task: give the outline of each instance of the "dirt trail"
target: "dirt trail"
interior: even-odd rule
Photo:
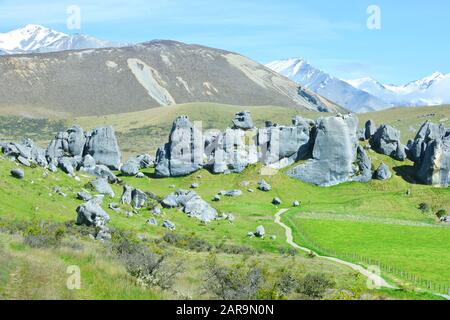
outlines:
[[[313,252],[317,257],[338,263],[347,266],[356,271],[360,273],[364,276],[371,280],[372,284],[376,287],[382,287],[392,289],[396,289],[396,287],[390,284],[380,276],[366,269],[359,265],[348,262],[334,257],[322,256],[305,247],[302,247],[293,241],[292,231],[290,227],[281,222],[281,218],[282,214],[288,211],[288,209],[281,209],[276,213],[275,218],[275,223],[279,225],[285,229],[286,239],[287,244],[297,249],[307,252]]]

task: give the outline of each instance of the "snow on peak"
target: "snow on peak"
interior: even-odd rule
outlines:
[[[365,81],[361,79],[351,80],[346,81],[353,86],[369,93],[388,103],[400,106],[426,106],[450,103],[450,74],[446,74],[439,72],[435,72],[429,76],[423,78],[409,83],[405,85],[395,86],[397,85],[383,85],[375,80],[369,81]],[[380,85],[374,85],[374,83],[378,83]]]
[[[21,54],[43,52],[50,52],[66,50],[81,49],[122,46],[124,44],[119,44],[107,41],[104,41],[80,34],[70,35],[36,24],[29,24],[21,28],[4,33],[0,33],[0,54]]]
[[[385,103],[372,96],[367,92],[354,88],[349,84],[314,67],[304,59],[300,58],[292,58],[290,59],[274,61],[266,65],[266,66],[278,73],[283,75],[305,87],[352,111],[359,112],[371,111],[386,107]]]

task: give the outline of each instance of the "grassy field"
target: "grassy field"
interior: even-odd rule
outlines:
[[[256,250],[255,261],[265,261],[265,268],[274,269],[291,264],[310,271],[325,271],[335,278],[339,289],[371,295],[375,297],[429,299],[433,296],[417,294],[411,291],[372,291],[365,288],[364,281],[347,268],[332,263],[306,257],[300,254],[293,258],[280,253],[287,250],[283,230],[273,222],[274,214],[281,208],[290,208],[283,219],[293,227],[295,239],[301,244],[339,254],[353,253],[379,261],[386,265],[434,282],[450,284],[450,273],[446,267],[450,262],[450,257],[445,245],[450,239],[450,227],[440,224],[434,213],[441,209],[450,212],[450,189],[441,189],[410,183],[412,162],[398,162],[369,150],[374,168],[384,161],[391,169],[395,176],[388,182],[373,181],[367,184],[349,183],[329,188],[315,187],[290,178],[282,173],[262,177],[274,188],[269,192],[247,193],[248,187],[256,190],[257,182],[261,177],[259,166],[252,166],[241,174],[213,175],[204,170],[183,178],[154,179],[152,169],[145,170],[146,179],[121,177],[125,183],[163,197],[175,190],[171,186],[188,189],[193,181],[199,184],[198,193],[220,212],[234,214],[236,222],[218,221],[205,225],[176,210],[163,210],[165,215],[156,218],[160,225],[165,218],[174,221],[179,235],[201,239],[215,246],[229,245]],[[200,293],[202,264],[207,260],[209,254],[178,248],[165,248],[188,262],[189,268],[181,275],[175,293],[143,290],[132,283],[122,265],[111,263],[111,257],[103,253],[91,258],[98,245],[87,239],[80,239],[87,249],[72,253],[66,248],[39,250],[23,246],[17,236],[1,235],[3,255],[9,263],[0,263],[0,297],[15,297],[112,298],[170,298],[183,297],[206,298]],[[297,110],[273,107],[242,107],[206,104],[189,104],[126,114],[68,120],[54,119],[50,121],[35,119],[22,120],[18,130],[12,135],[15,119],[0,117],[4,124],[0,137],[17,137],[31,129],[39,133],[32,136],[45,140],[64,124],[78,123],[87,129],[106,124],[115,126],[124,156],[155,150],[157,146],[166,141],[171,123],[177,115],[188,114],[193,121],[203,120],[203,129],[227,127],[236,111],[250,110],[258,127],[267,119],[287,125]],[[0,218],[13,223],[48,221],[66,224],[76,219],[75,209],[81,202],[76,199],[76,193],[86,186],[91,177],[80,175],[80,182],[68,177],[60,172],[44,176],[42,169],[24,168],[27,177],[21,181],[10,178],[9,170],[17,165],[4,159],[0,163]],[[45,286],[45,268],[33,284],[47,290],[35,292],[24,284],[14,291],[14,275],[26,279],[32,278],[24,265],[45,261],[59,268],[58,275],[68,263],[80,263],[89,270],[88,287],[84,292],[68,293],[61,287]],[[403,140],[415,135],[409,127],[417,128],[426,120],[449,124],[450,107],[395,109],[379,113],[360,115],[360,125],[370,118],[379,123],[389,123],[403,130]],[[107,209],[111,217],[110,227],[152,240],[158,240],[167,233],[166,229],[145,224],[152,214],[146,209],[131,217]],[[244,195],[234,198],[222,197],[221,202],[212,202],[213,197],[221,190],[241,189]],[[96,283],[97,273],[101,273],[107,283],[110,278],[118,277],[123,293],[115,291],[102,282]],[[259,225],[264,225],[268,236],[263,239],[246,237]],[[220,253],[220,262],[226,263],[245,258],[240,254],[228,254]],[[105,199],[104,209],[111,202],[119,202],[121,187],[114,184],[115,198]],[[385,272],[386,277],[403,283],[408,281],[395,273]],[[279,208],[270,203],[275,196],[281,198],[283,203]],[[430,209],[424,213],[419,209],[419,203],[428,203]],[[303,202],[299,210],[290,207],[295,199]],[[59,186],[67,197],[53,193],[54,186]],[[111,291],[108,296],[101,296],[101,290]],[[313,119],[317,114],[304,114]],[[123,211],[132,209],[124,206]]]
[[[208,298],[209,296],[201,291],[202,279],[202,266],[208,258],[209,253],[196,252],[183,248],[164,247],[164,250],[185,261],[186,268],[180,276],[173,292],[163,292],[141,288],[129,277],[121,264],[99,243],[94,242],[87,237],[78,238],[68,237],[61,248],[35,249],[25,245],[19,236],[0,233],[2,263],[0,263],[0,298],[51,299],[139,299]],[[288,267],[303,272],[324,272],[336,281],[336,289],[354,293],[354,298],[364,295],[374,298],[410,298],[419,299],[433,297],[412,292],[397,292],[381,290],[368,290],[365,286],[365,279],[346,267],[318,259],[312,259],[300,254],[293,256],[284,254],[287,249],[281,228],[272,222],[277,208],[269,203],[274,195],[284,196],[276,191],[272,193],[246,193],[238,199],[225,199],[219,203],[211,203],[222,212],[233,212],[237,218],[235,223],[220,221],[204,225],[176,210],[164,210],[164,215],[157,220],[169,219],[177,225],[176,234],[201,239],[218,246],[231,245],[257,250],[252,254],[217,254],[221,263],[229,264],[244,260],[251,264],[259,265],[270,274],[276,274],[279,269]],[[0,160],[0,226],[20,224],[26,222],[38,225],[43,221],[66,224],[73,223],[76,217],[75,209],[82,202],[76,199],[76,192],[82,189],[90,179],[85,176],[80,176],[81,181],[77,181],[60,172],[44,177],[42,168],[25,168],[26,179],[18,181],[9,176],[9,170],[17,165],[6,160]],[[199,193],[207,200],[221,189],[242,188],[242,175],[215,176],[203,171],[194,176],[181,179],[123,179],[129,184],[163,196],[173,191],[168,185],[175,184],[186,189],[194,179],[200,183]],[[110,226],[115,230],[127,231],[144,238],[152,249],[162,250],[151,241],[159,239],[167,233],[166,228],[149,226],[146,221],[151,215],[147,209],[130,218],[106,208],[109,202],[119,202],[120,188],[114,185],[117,197],[105,200],[104,207],[111,216]],[[66,268],[70,265],[78,265],[82,271],[83,286],[81,291],[69,291],[65,288]],[[252,231],[260,224],[264,225],[268,234],[277,236],[276,240],[251,238],[247,238],[247,231]],[[245,172],[245,177],[252,187],[258,179],[257,167]],[[283,184],[287,178],[281,175],[267,179],[275,185]],[[56,186],[60,186],[67,197],[60,196],[51,190]],[[340,298],[339,294],[330,298]]]

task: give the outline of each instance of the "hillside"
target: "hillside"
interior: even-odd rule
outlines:
[[[55,270],[61,270],[65,263],[79,263],[89,269],[88,288],[83,294],[92,298],[101,298],[99,284],[109,292],[108,297],[135,298],[176,297],[211,298],[202,294],[203,269],[213,251],[222,266],[229,266],[242,261],[245,266],[256,265],[267,271],[268,283],[283,274],[283,267],[292,264],[300,274],[324,272],[337,283],[326,299],[392,298],[425,299],[436,298],[423,290],[443,293],[448,287],[448,265],[450,258],[447,248],[441,244],[450,241],[450,228],[435,216],[438,211],[450,212],[450,189],[410,183],[408,176],[414,164],[408,160],[401,162],[368,149],[373,169],[385,162],[394,177],[387,181],[372,180],[368,183],[348,182],[328,188],[317,187],[289,177],[283,173],[291,167],[271,175],[261,175],[261,165],[251,165],[240,174],[216,175],[204,169],[186,177],[157,179],[153,168],[142,170],[144,178],[120,176],[121,184],[112,184],[115,196],[106,197],[103,207],[111,217],[110,225],[113,232],[113,247],[125,239],[148,246],[152,251],[169,254],[169,263],[175,263],[180,259],[186,262],[173,291],[156,289],[142,292],[117,256],[88,237],[89,231],[75,227],[76,209],[82,202],[76,199],[78,191],[89,188],[90,175],[79,173],[79,182],[61,172],[47,174],[42,168],[24,168],[25,180],[15,180],[8,172],[19,165],[0,157],[0,229],[9,233],[2,236],[2,256],[11,257],[0,272],[0,296],[61,297],[65,293],[61,287],[44,286],[45,290],[34,295],[23,279],[20,293],[14,290],[12,274],[19,274],[19,278],[31,278],[28,270],[20,267],[28,263],[37,264],[44,259],[55,262]],[[324,114],[283,107],[248,107],[203,103],[195,103],[158,108],[125,114],[71,119],[31,119],[0,117],[2,131],[1,140],[29,136],[46,144],[59,128],[76,123],[88,129],[103,125],[115,126],[124,158],[145,152],[155,153],[155,148],[167,141],[171,123],[176,116],[186,114],[194,121],[203,121],[203,129],[216,128],[223,129],[229,125],[236,111],[251,110],[256,126],[261,127],[267,119],[283,124],[289,124],[293,115],[299,113],[306,117],[315,118]],[[188,189],[197,183],[195,191],[221,214],[233,214],[235,221],[220,220],[205,224],[175,209],[164,209],[161,216],[153,215],[151,206],[138,210],[130,215],[130,205],[118,205],[119,211],[109,207],[110,203],[120,203],[123,183],[162,199],[178,188]],[[283,228],[274,223],[274,215],[281,209],[289,209],[282,220],[291,227],[296,242],[321,254],[335,257],[367,267],[373,265],[380,266],[383,278],[398,286],[400,290],[369,290],[364,285],[365,280],[346,267],[301,253],[289,253]],[[429,120],[449,126],[450,109],[447,105],[432,108],[394,109],[360,116],[360,128],[369,117],[379,124],[388,123],[402,130],[403,141],[416,135],[412,129]],[[63,231],[64,236],[56,247],[33,248],[29,237],[43,234],[53,236],[54,229]],[[168,231],[160,226],[151,226],[146,221],[154,216],[159,225],[167,219],[176,224],[175,238],[165,238]],[[120,287],[126,288],[124,295],[96,280],[100,271],[105,280],[117,275]],[[222,197],[220,201],[212,200],[222,190],[241,190],[243,195],[236,197]],[[263,224],[267,237],[250,239],[247,234]],[[268,193],[256,190],[258,181],[262,178],[273,187]],[[31,283],[41,286],[49,276],[44,269],[39,269],[39,276]],[[273,206],[272,199],[279,197],[283,204]],[[301,201],[300,207],[292,207],[293,201]],[[71,244],[85,248],[73,251]],[[115,267],[107,268],[112,260]]]
[[[64,117],[71,116],[104,115],[145,110],[151,108],[193,102],[212,102],[239,105],[277,105],[313,111],[333,111],[343,109],[306,89],[302,89],[294,82],[239,54],[217,49],[171,41],[154,41],[128,47],[59,52],[55,53],[0,56],[0,113],[30,116],[56,114]]]

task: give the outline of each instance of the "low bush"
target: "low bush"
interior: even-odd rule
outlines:
[[[314,299],[322,299],[327,289],[331,289],[335,286],[335,282],[328,278],[325,274],[317,273],[307,274],[304,278],[299,281],[296,291],[303,296],[307,298]]]
[[[262,289],[262,285],[265,281],[265,277],[260,269],[254,266],[247,266],[244,264],[239,264],[231,266],[224,266],[217,263],[215,256],[211,256],[205,266],[204,285],[204,291],[213,295],[213,296],[222,300],[254,300],[258,298],[259,293]]]
[[[436,216],[440,219],[445,218],[443,217],[447,216],[447,211],[444,209],[439,210],[437,213],[436,211]]]
[[[145,287],[154,287],[156,286],[166,290],[171,288],[178,274],[182,272],[183,268],[183,264],[178,261],[169,261],[168,256],[153,253],[145,245],[123,238],[121,238],[113,243],[113,250],[119,258],[124,264],[129,274],[135,278],[139,284]]]
[[[419,205],[419,210],[420,210],[424,213],[428,212],[430,209],[429,205],[426,203],[422,203],[420,204]]]

